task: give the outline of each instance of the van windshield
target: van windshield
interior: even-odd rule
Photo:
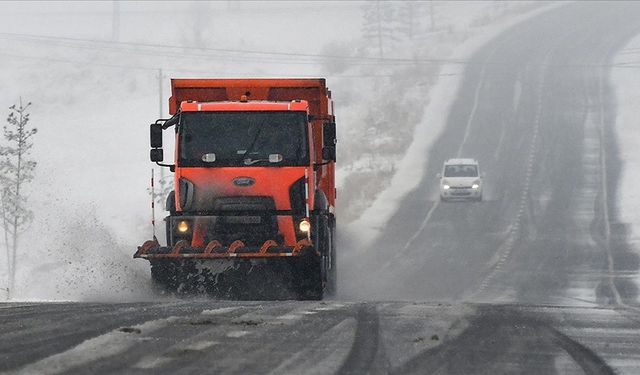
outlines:
[[[478,177],[478,169],[476,165],[445,165],[444,177]]]
[[[308,165],[309,161],[308,142],[306,122],[306,112],[278,111],[250,111],[244,112],[231,111],[227,112],[186,112],[182,114],[179,129],[179,165],[185,167],[265,166],[297,166]]]

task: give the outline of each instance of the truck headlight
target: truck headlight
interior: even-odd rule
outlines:
[[[182,221],[179,221],[176,227],[176,228],[178,232],[183,234],[187,233],[190,229],[190,227],[189,222],[185,220],[180,220]]]
[[[299,222],[299,230],[304,233],[309,233],[311,229],[311,224],[310,222],[306,217]]]
[[[474,183],[472,186],[472,189],[478,189],[480,185],[478,183]]]
[[[450,186],[447,184],[443,184],[443,186],[442,186],[444,190],[446,190],[450,189]]]

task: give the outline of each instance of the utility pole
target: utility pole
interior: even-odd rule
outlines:
[[[163,118],[163,69],[159,67],[158,72],[158,90],[159,98],[158,102],[159,108],[159,113],[158,118]],[[161,194],[164,193],[165,181],[164,168],[160,166],[160,176],[159,180],[160,184],[160,190]],[[161,206],[164,207],[164,204]]]
[[[162,118],[163,114],[163,69],[159,67],[158,72],[158,83],[159,103],[159,113],[158,118]]]

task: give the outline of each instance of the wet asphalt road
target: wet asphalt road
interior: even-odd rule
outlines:
[[[640,371],[638,357],[638,314],[626,309],[468,304],[389,303],[321,302],[248,302],[169,301],[161,303],[104,304],[11,304],[0,309],[3,330],[0,334],[0,369],[3,373],[50,374],[56,373],[73,374],[102,373],[125,374],[161,373],[288,374],[485,374],[508,373],[550,374],[559,373],[614,374],[614,370],[633,374]]]
[[[375,247],[356,259],[345,254],[339,266],[341,295],[337,299],[320,302],[233,302],[202,300],[166,300],[150,303],[114,304],[5,304],[0,306],[0,371],[8,373],[139,373],[406,374],[574,374],[640,373],[640,310],[637,306],[638,255],[627,246],[625,224],[617,221],[616,194],[620,163],[613,134],[615,101],[607,76],[610,56],[640,30],[640,4],[585,3],[565,5],[514,27],[487,45],[468,65],[462,89],[452,108],[447,127],[433,149],[420,187],[406,198]],[[486,201],[478,203],[438,203],[436,174],[445,159],[457,156],[477,158],[486,172]]]

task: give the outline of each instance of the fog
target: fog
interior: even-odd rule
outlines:
[[[35,219],[20,238],[15,299],[132,300],[148,298],[148,263],[130,258],[136,247],[151,236],[149,182],[152,164],[148,160],[148,124],[167,113],[170,77],[324,77],[333,93],[338,126],[338,209],[342,260],[339,270],[349,278],[359,278],[352,257],[365,251],[380,225],[395,212],[399,198],[411,189],[411,184],[393,188],[392,179],[396,171],[423,167],[426,161],[415,153],[426,150],[446,121],[447,102],[463,74],[463,61],[493,35],[547,4],[528,2],[382,2],[384,32],[379,39],[371,33],[374,2],[21,2],[0,2],[3,21],[0,27],[0,108],[7,110],[20,99],[31,101],[31,125],[38,129],[31,155],[38,163],[35,179],[29,188],[29,204]],[[434,87],[447,91],[431,108]],[[384,191],[394,199],[378,199]],[[360,296],[359,290],[349,290],[350,296]],[[6,276],[6,264],[1,263],[0,272]]]

